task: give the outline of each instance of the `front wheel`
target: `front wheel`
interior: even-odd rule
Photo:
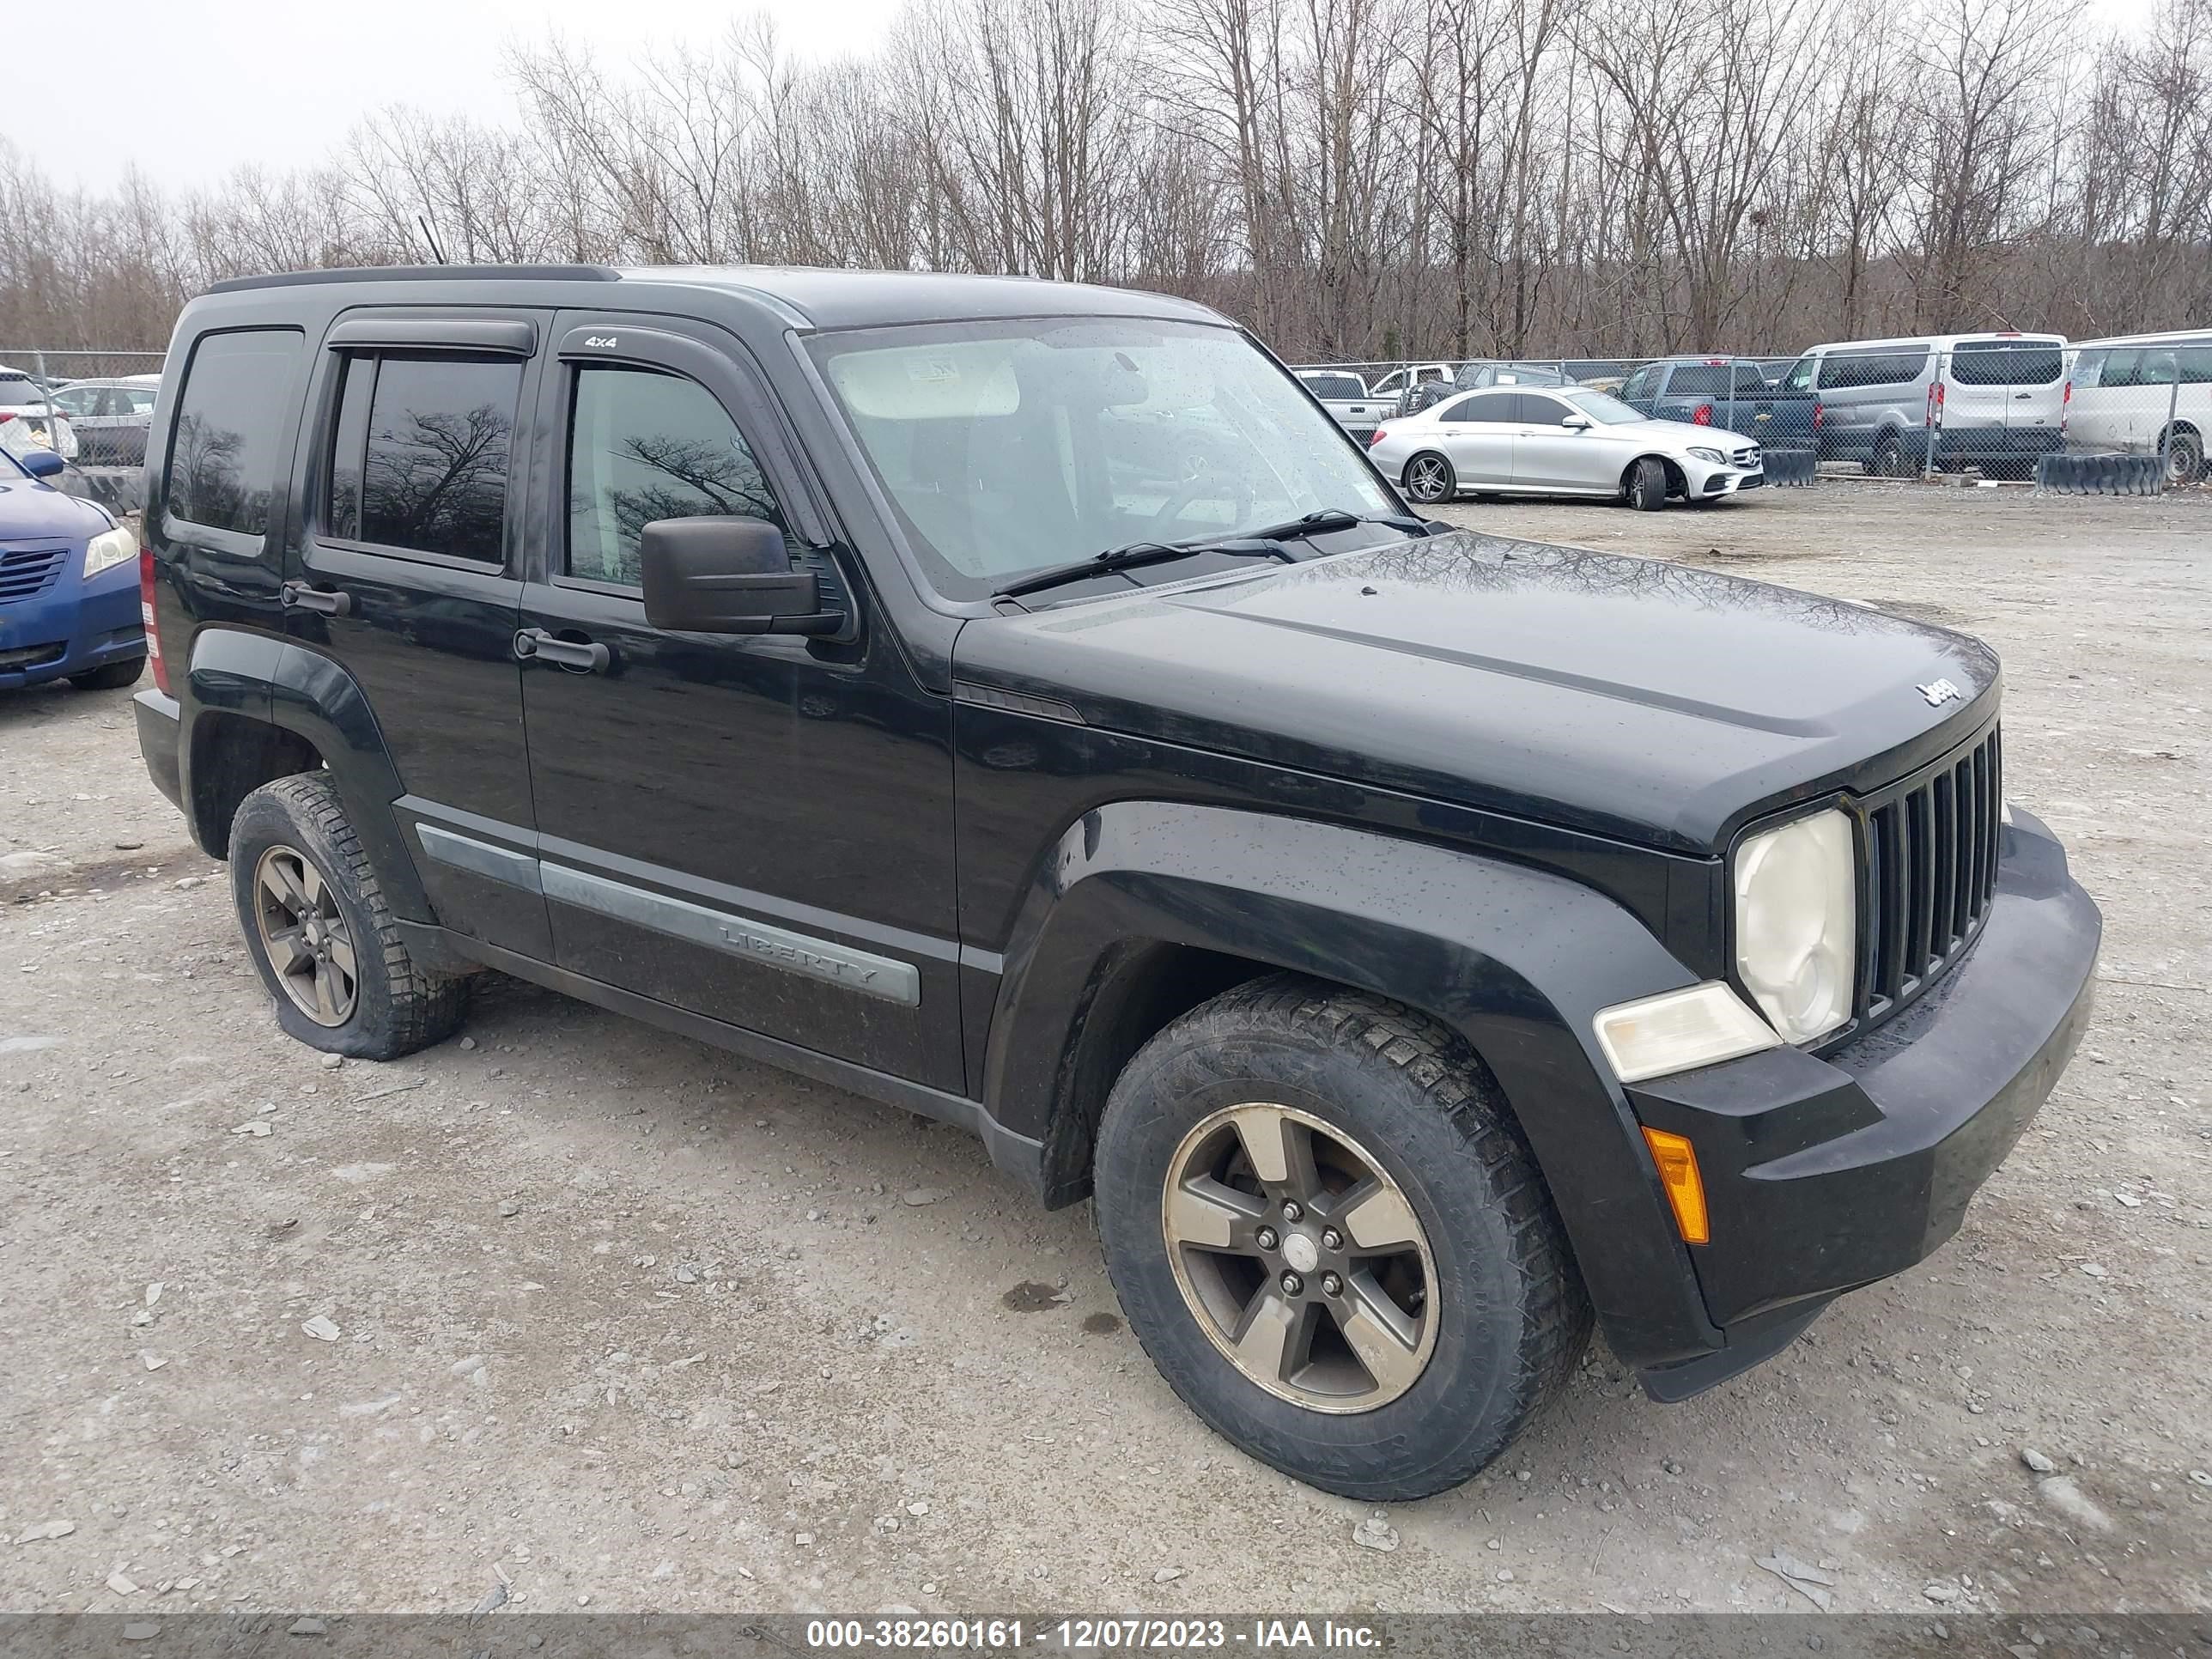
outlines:
[[[109,663],[68,677],[69,684],[76,690],[92,691],[122,690],[136,684],[143,672],[146,658],[142,655]]]
[[[1638,460],[1630,470],[1626,485],[1626,495],[1630,505],[1637,510],[1656,511],[1662,509],[1667,501],[1668,481],[1664,464],[1655,459],[1647,458]]]
[[[250,954],[288,1035],[318,1049],[373,1060],[392,1060],[444,1039],[458,1028],[465,1012],[469,981],[430,972],[414,962],[328,772],[313,772],[279,779],[247,794],[234,820],[228,851],[234,896]]]
[[[1415,1499],[1462,1483],[1498,1455],[1571,1371],[1590,1332],[1590,1310],[1559,1218],[1517,1126],[1484,1066],[1453,1033],[1401,1006],[1285,975],[1236,988],[1170,1024],[1141,1050],[1116,1081],[1097,1133],[1095,1210],[1107,1267],[1133,1329],[1170,1387],[1211,1427],[1257,1458],[1315,1486],[1362,1500]]]
[[[1413,457],[1405,467],[1403,481],[1407,495],[1415,501],[1425,504],[1449,501],[1456,492],[1455,475],[1450,463],[1443,456],[1431,452],[1424,452]]]

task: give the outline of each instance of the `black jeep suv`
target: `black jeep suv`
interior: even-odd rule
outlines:
[[[1844,604],[1668,564],[1471,535],[1416,519],[1295,377],[1213,312],[1156,295],[1010,279],[868,272],[521,268],[322,272],[227,283],[186,308],[150,441],[143,587],[159,685],[137,700],[143,755],[209,854],[228,859],[244,935],[286,1030],[320,1049],[390,1058],[452,1034],[476,971],[499,969],[978,1132],[997,1164],[1054,1206],[1093,1197],[1105,1259],[1133,1328],[1173,1388],[1224,1436],[1314,1485],[1370,1499],[1436,1492],[1491,1461],[1574,1365],[1593,1319],[1657,1398],[1690,1395],[1782,1349],[1836,1294],[1916,1263],[1943,1240],[2051,1087],[2084,1023],[2100,921],[2045,827],[2004,800],[1996,661],[1976,641]]]

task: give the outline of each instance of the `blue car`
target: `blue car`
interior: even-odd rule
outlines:
[[[64,468],[61,456],[40,449],[19,456],[0,447],[0,690],[64,678],[82,690],[115,690],[134,684],[143,670],[148,649],[140,605],[138,549],[136,537],[103,508],[58,490],[44,481]]]

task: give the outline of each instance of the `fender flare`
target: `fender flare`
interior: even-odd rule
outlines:
[[[1047,1197],[1071,1202],[1086,1186],[1091,1126],[1074,1106],[1083,1022],[1144,945],[1183,945],[1315,976],[1405,1002],[1459,1031],[1491,1069],[1515,1111],[1565,1224],[1590,1296],[1617,1355],[1642,1365],[1720,1346],[1628,1100],[1596,1053],[1590,1017],[1610,1004],[1696,982],[1649,930],[1612,899],[1568,878],[1455,849],[1322,822],[1183,804],[1123,801],[1093,810],[1073,824],[1040,865],[1006,950],[984,1066],[984,1104],[1005,1127],[1045,1142]]]
[[[196,732],[206,714],[219,714],[258,721],[304,739],[322,757],[395,914],[404,920],[428,923],[436,920],[391,805],[405,792],[366,696],[357,682],[337,661],[275,635],[209,625],[197,632],[180,697],[179,789],[202,848],[215,844],[209,827],[199,823],[192,777]]]

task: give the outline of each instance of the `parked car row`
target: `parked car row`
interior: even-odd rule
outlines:
[[[17,453],[31,447],[51,449],[69,461],[88,465],[140,466],[145,460],[145,438],[161,377],[153,374],[50,383],[21,368],[0,364],[0,425]]]
[[[1371,435],[1370,453],[1417,499],[1433,502],[1469,489],[1609,494],[1644,505],[1726,499],[1757,484],[1735,458],[1778,448],[1808,452],[1890,477],[1972,468],[1995,477],[2033,477],[2041,456],[2063,450],[2165,455],[2170,482],[2205,478],[2212,415],[2212,331],[2187,331],[2070,343],[2061,335],[2005,331],[1822,343],[1790,359],[1692,353],[1638,363],[1598,360],[1439,362],[1397,364],[1370,382],[1351,369],[1300,370],[1310,381],[1328,380],[1332,409],[1358,409],[1346,428]],[[1507,387],[1556,390],[1558,397],[1471,398]],[[1593,405],[1576,393],[1619,394]]]

